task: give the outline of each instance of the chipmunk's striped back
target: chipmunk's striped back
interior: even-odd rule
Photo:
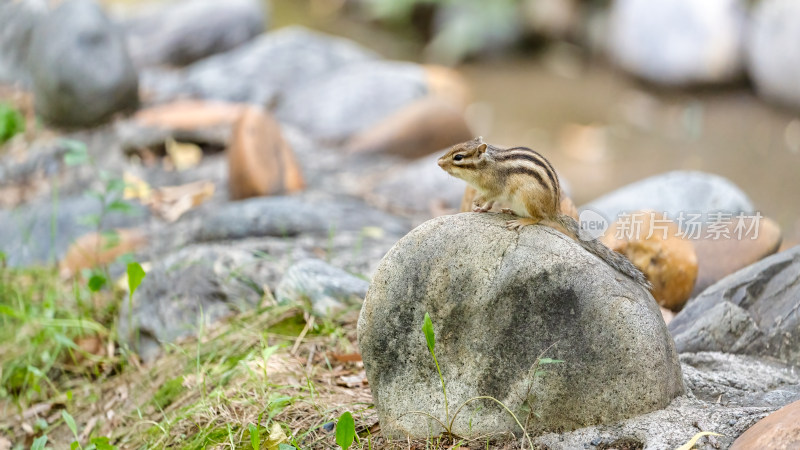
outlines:
[[[558,177],[556,172],[548,160],[536,151],[526,147],[516,147],[504,149],[489,145],[487,152],[488,157],[497,162],[497,168],[506,178],[515,175],[521,175],[528,177],[527,182],[534,180],[540,186],[542,190],[551,194],[550,202],[555,211],[559,210],[561,193]]]

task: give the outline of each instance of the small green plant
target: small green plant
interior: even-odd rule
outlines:
[[[460,404],[451,417],[449,413],[446,391],[446,386],[435,352],[435,335],[432,321],[429,314],[426,311],[423,321],[422,329],[430,353],[433,359],[441,382],[445,405],[445,422],[429,413],[422,411],[411,411],[406,414],[419,414],[427,416],[434,420],[445,430],[445,434],[454,439],[459,438],[452,431],[455,421],[462,409],[468,404],[478,400],[489,400],[496,403],[512,416],[512,417],[523,432],[530,448],[533,448],[531,440],[526,428],[522,424],[515,414],[504,404],[495,398],[490,396],[478,396],[470,398]],[[539,356],[533,366],[534,380],[545,373],[539,369],[540,365],[559,363],[564,361]]]
[[[356,436],[355,427],[355,423],[351,413],[347,411],[341,415],[336,426],[336,443],[344,450],[348,450],[353,443]]]
[[[438,361],[435,354],[435,336],[431,319],[429,313],[426,312],[424,317],[422,329],[424,334],[429,351],[434,361],[442,386],[444,398],[446,421],[449,422],[450,420],[445,384]]]
[[[7,141],[17,134],[25,131],[25,119],[19,111],[6,103],[0,103],[0,145]]]
[[[97,199],[100,205],[99,213],[89,214],[81,218],[82,223],[93,227],[98,237],[95,251],[97,255],[100,251],[115,247],[119,244],[120,238],[116,230],[104,230],[103,224],[108,214],[115,212],[128,215],[135,215],[136,211],[131,203],[124,199],[125,182],[116,174],[100,169],[89,153],[86,145],[81,141],[69,139],[62,139],[61,143],[66,149],[64,156],[64,162],[68,166],[90,165],[96,173],[101,183],[101,188],[88,190],[88,194]],[[93,270],[89,277],[88,288],[95,293],[110,283],[108,269],[105,265],[103,268]]]

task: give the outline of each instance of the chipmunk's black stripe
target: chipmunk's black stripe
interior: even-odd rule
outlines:
[[[502,153],[495,158],[500,161],[514,159],[524,159],[532,162],[545,170],[555,192],[556,209],[560,207],[560,187],[555,170],[547,159],[535,150],[525,147],[514,147],[505,150],[502,152],[523,151],[532,153],[535,156],[530,156],[518,153],[514,153],[503,155]]]
[[[504,170],[503,173],[509,176],[515,174],[523,174],[528,175],[534,177],[541,186],[546,190],[550,189],[549,188],[541,176],[538,171],[527,167],[515,167]]]

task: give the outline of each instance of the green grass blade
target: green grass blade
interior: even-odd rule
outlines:
[[[73,434],[76,439],[78,439],[78,436],[77,427],[73,417],[65,410],[62,410],[61,415],[70,430]]]
[[[259,427],[252,423],[248,425],[248,429],[250,437],[251,446],[253,450],[260,450],[260,433],[258,428]]]

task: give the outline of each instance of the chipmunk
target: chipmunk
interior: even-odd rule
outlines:
[[[464,180],[477,190],[479,196],[475,197],[473,212],[487,212],[498,202],[511,206],[503,209],[502,213],[513,214],[521,218],[506,221],[507,229],[519,230],[526,226],[540,223],[556,229],[569,236],[587,250],[615,269],[649,290],[651,285],[644,275],[623,255],[609,249],[596,239],[581,239],[579,225],[576,220],[560,212],[561,190],[557,174],[550,162],[536,151],[525,147],[499,148],[483,142],[481,137],[451,147],[446,154],[439,158],[438,165],[451,175]]]

